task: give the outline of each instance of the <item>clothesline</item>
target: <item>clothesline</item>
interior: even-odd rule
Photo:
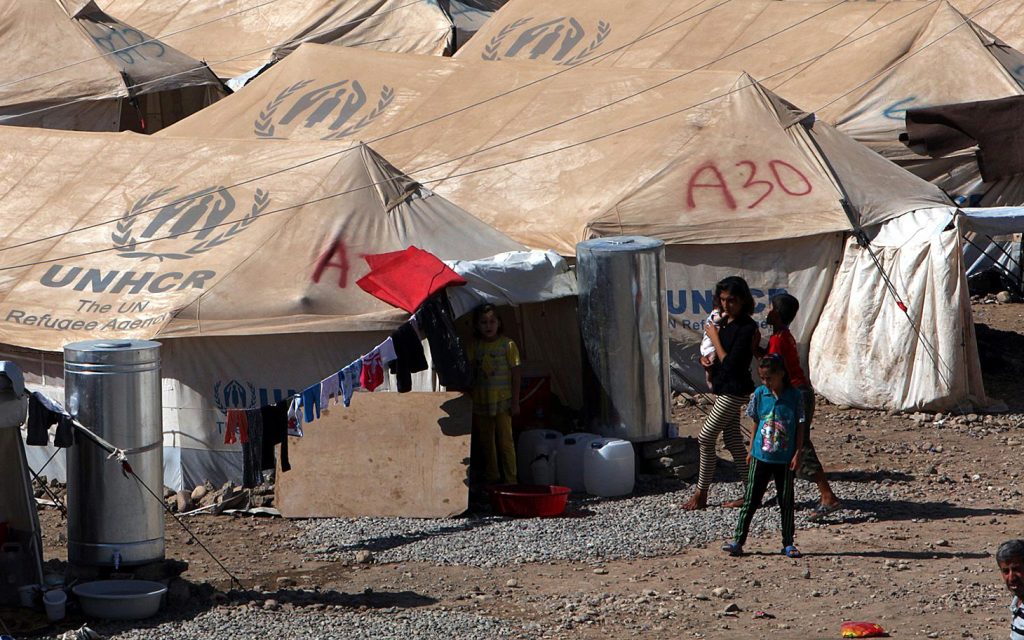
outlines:
[[[395,377],[397,390],[401,394],[412,390],[412,374],[429,369],[421,341],[427,339],[439,384],[451,389],[465,389],[469,387],[471,375],[468,359],[454,325],[454,315],[444,289],[425,300],[410,318],[377,346],[320,381],[274,403],[251,409],[228,409],[226,417],[224,444],[242,444],[243,487],[256,486],[262,482],[262,470],[275,466],[274,446],[280,444],[281,471],[290,471],[287,453],[287,437],[302,437],[304,426],[308,427],[333,406],[349,407],[355,391],[362,390],[372,392],[383,384],[386,366]]]

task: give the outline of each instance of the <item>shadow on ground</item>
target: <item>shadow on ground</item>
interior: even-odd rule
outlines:
[[[897,500],[871,500],[843,499],[843,508],[820,519],[824,524],[854,524],[873,521],[937,520],[977,517],[985,517],[1011,515],[1018,515],[1023,512],[1015,509],[981,508],[966,507],[945,502]],[[803,503],[799,506],[807,507],[808,503]]]

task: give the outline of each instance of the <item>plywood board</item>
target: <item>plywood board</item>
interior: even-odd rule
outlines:
[[[285,517],[344,517],[367,516],[442,517],[460,514],[468,507],[468,474],[470,453],[471,405],[469,398],[459,393],[378,393],[354,393],[350,407],[337,406],[312,424],[305,425],[303,438],[289,438],[289,460],[293,470],[285,473],[278,471],[276,483],[276,506]]]

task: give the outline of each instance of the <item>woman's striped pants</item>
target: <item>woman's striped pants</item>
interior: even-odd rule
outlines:
[[[748,466],[746,462],[747,450],[745,445],[740,423],[741,412],[749,401],[749,396],[717,395],[713,406],[704,423],[698,438],[700,449],[700,458],[698,482],[698,489],[706,493],[712,483],[717,462],[716,447],[719,434],[723,434],[725,445],[732,457],[740,477],[746,479],[748,472]]]

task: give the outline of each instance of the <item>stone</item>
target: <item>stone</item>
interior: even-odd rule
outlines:
[[[730,598],[733,594],[732,590],[726,587],[718,587],[712,590],[712,595],[716,597],[726,599]]]
[[[996,296],[996,300],[998,303],[1005,304],[1012,302],[1012,297],[1009,292],[1004,290],[997,293]]]
[[[297,581],[290,577],[285,576],[281,576],[276,579],[276,583],[278,587],[293,587],[297,585]]]
[[[723,612],[728,613],[735,613],[743,611],[736,603],[730,603],[724,608]]]
[[[935,542],[935,546],[942,547],[946,547],[950,546],[948,541],[944,539],[940,539]]]
[[[608,574],[608,570],[604,568],[597,568],[593,570],[593,573],[597,575],[604,575]]]
[[[801,576],[805,579],[810,579],[811,577],[811,573],[809,568],[805,568]]]
[[[191,498],[194,503],[200,502],[209,492],[208,488],[204,485],[197,485],[193,490],[191,494]]]
[[[189,511],[193,508],[193,503],[190,493],[184,490],[178,491],[175,495],[177,512],[182,513]]]
[[[280,609],[280,604],[277,600],[273,599],[266,599],[263,603],[263,608],[267,610],[276,610]]]
[[[355,562],[358,564],[368,564],[373,563],[374,557],[371,551],[363,549],[365,550],[360,550],[355,553]]]
[[[511,588],[515,588],[519,587],[519,583],[517,579],[513,578],[510,579],[506,581],[506,586]]]

